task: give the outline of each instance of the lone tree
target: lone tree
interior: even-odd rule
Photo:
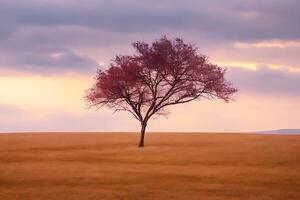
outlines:
[[[128,111],[141,123],[141,131],[139,147],[143,147],[146,127],[149,119],[155,115],[163,115],[167,114],[166,108],[172,105],[181,104],[204,98],[209,99],[221,99],[228,103],[232,99],[232,95],[238,91],[224,77],[226,70],[216,65],[209,62],[207,57],[197,52],[197,48],[190,44],[184,43],[182,39],[170,40],[165,36],[149,45],[143,42],[136,42],[132,44],[136,50],[136,54],[129,56],[117,56],[106,71],[98,70],[95,85],[87,91],[86,100],[91,107],[97,107],[106,106],[117,111]]]

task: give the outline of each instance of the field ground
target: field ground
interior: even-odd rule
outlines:
[[[144,149],[137,148],[139,134],[127,133],[115,133],[111,134],[103,133],[72,133],[58,134],[54,133],[28,134],[0,134],[0,200],[70,200],[135,199],[139,200],[148,199],[229,200],[300,200],[300,136],[240,134],[220,134],[148,133],[146,137],[146,145]]]

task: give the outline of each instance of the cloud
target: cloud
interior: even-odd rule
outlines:
[[[195,42],[205,54],[217,59],[221,58],[241,60],[252,59],[256,62],[279,64],[286,62],[292,66],[298,67],[298,48],[291,45],[287,48],[280,48],[275,51],[271,48],[265,49],[261,48],[259,53],[255,48],[238,48],[232,44],[236,43],[251,46],[274,40],[278,40],[285,44],[289,41],[300,40],[300,27],[299,22],[300,14],[298,10],[300,2],[296,0],[275,0],[265,1],[253,0],[229,1],[217,0],[206,1],[202,0],[191,0],[187,2],[182,0],[147,1],[143,0],[100,0],[75,1],[69,0],[65,1],[51,0],[42,1],[34,0],[23,1],[9,0],[0,0],[0,68],[12,68],[40,73],[47,73],[51,71],[95,71],[97,63],[108,63],[113,55],[129,51],[129,44],[136,40],[143,40],[150,41],[165,34],[171,37],[182,37],[188,41]],[[50,55],[63,55],[55,58]]]
[[[238,42],[234,43],[234,47],[235,46],[239,48],[259,48],[257,49],[264,48],[283,48],[296,47],[300,47],[300,42],[298,41],[284,41],[276,40],[273,40],[269,41],[261,41],[252,43]]]
[[[67,69],[72,69],[72,71],[84,71],[93,69],[97,66],[96,61],[88,57],[79,55],[69,50],[61,49],[44,49],[41,51],[29,51],[21,52],[9,55],[6,55],[6,61],[3,62],[2,65],[7,66],[14,66],[15,69],[32,72],[41,73],[58,73],[66,70]]]
[[[272,38],[295,39],[299,39],[300,28],[298,19],[300,15],[298,11],[300,4],[298,0],[273,0],[267,1],[251,0],[253,1],[245,0],[240,1],[230,0],[225,2],[220,0],[207,1],[201,0],[192,0],[188,2],[182,0],[144,1],[129,0],[125,1],[116,0],[110,1],[96,1],[92,0],[79,2],[69,1],[60,2],[56,0],[52,1],[35,1],[31,0],[26,2],[14,1],[1,1],[0,6],[1,20],[3,24],[11,23],[17,26],[35,25],[36,26],[62,26],[69,25],[86,26],[106,31],[139,32],[151,32],[162,31],[166,29],[176,30],[178,29],[193,30],[217,37],[248,40]]]
[[[0,45],[0,68],[12,68],[23,71],[38,73],[53,73],[65,71],[81,72],[88,71],[95,71],[97,65],[97,61],[88,55],[87,55],[82,52],[78,52],[74,49],[70,48],[66,43],[71,41],[68,38],[68,32],[56,28],[52,29],[47,28],[25,27],[15,32],[10,38],[8,38],[2,41]],[[71,40],[76,41],[74,37]]]
[[[245,94],[260,95],[283,96],[287,96],[295,98],[300,98],[300,72],[294,72],[290,71],[286,68],[282,67],[277,69],[272,69],[267,66],[257,66],[257,70],[252,70],[241,68],[229,68],[227,76],[240,90],[240,92]]]

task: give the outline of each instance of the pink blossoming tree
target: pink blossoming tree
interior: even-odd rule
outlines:
[[[96,77],[96,82],[94,86],[87,91],[86,99],[91,107],[97,107],[106,106],[117,111],[128,111],[140,122],[141,128],[139,147],[143,147],[145,132],[149,119],[156,115],[163,115],[167,114],[167,107],[178,104],[188,103],[195,100],[208,99],[221,99],[228,103],[237,91],[224,77],[226,70],[216,65],[209,62],[207,57],[197,52],[197,49],[193,45],[184,43],[182,39],[169,40],[167,37],[163,37],[151,44],[140,42],[133,43],[133,46],[136,50],[136,54],[129,56],[117,56],[111,64],[109,68],[105,71],[99,70]]]

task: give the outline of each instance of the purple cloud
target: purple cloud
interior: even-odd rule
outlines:
[[[247,94],[273,95],[276,96],[287,96],[300,98],[300,72],[292,72],[285,68],[273,69],[268,68],[270,67],[264,66],[258,66],[258,70],[251,70],[240,68],[229,68],[228,73],[228,77],[233,83],[239,87],[241,93]]]
[[[300,40],[299,12],[300,2],[296,0],[272,0],[268,1],[250,0],[237,1],[233,0],[224,1],[220,0],[205,1],[201,0],[192,0],[188,2],[181,0],[146,1],[130,0],[125,1],[117,0],[106,0],[100,1],[90,0],[77,3],[73,1],[44,1],[30,0],[25,2],[12,0],[1,0],[0,5],[0,68],[8,67],[20,70],[30,70],[37,73],[60,70],[69,71],[77,70],[90,71],[95,71],[97,58],[107,61],[115,54],[122,53],[121,46],[126,44],[128,48],[130,43],[136,40],[151,40],[167,33],[172,37],[180,37],[199,44],[201,50],[208,50],[209,55],[214,56],[216,52],[226,49],[227,52],[234,52],[236,55],[230,55],[230,60],[240,57],[244,59],[250,54],[260,60],[266,58],[270,60],[274,52],[267,52],[257,55],[254,50],[250,52],[245,50],[239,52],[232,48],[228,50],[227,46],[239,40],[249,42],[263,40],[279,39],[284,40]],[[287,56],[276,52],[276,58],[273,62],[297,62],[295,56],[299,51],[294,48]],[[63,56],[58,59],[53,59],[50,55],[61,53]],[[288,61],[291,54],[293,56],[292,61]]]

